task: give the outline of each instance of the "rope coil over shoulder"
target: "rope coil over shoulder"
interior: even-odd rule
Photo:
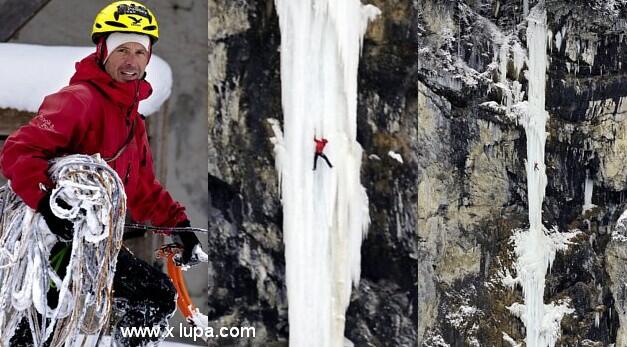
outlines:
[[[57,239],[49,230],[42,216],[24,204],[18,196],[13,193],[8,185],[1,188],[0,258],[0,345],[6,347],[23,317],[28,321],[34,345],[40,346],[51,337],[50,347],[73,346],[79,334],[100,335],[108,325],[112,298],[110,291],[112,285],[118,253],[122,244],[126,199],[122,183],[117,175],[99,156],[73,155],[54,160],[50,170],[50,177],[58,184],[51,194],[51,210],[59,217],[71,220],[74,224],[74,233],[70,260],[64,278],[60,279],[48,261],[51,249]],[[58,305],[54,308],[48,307],[46,292],[50,289],[58,291]],[[70,205],[69,210],[54,203],[58,197]]]
[[[58,217],[71,220],[74,226],[71,254],[65,277],[61,279],[49,263],[50,252],[57,239],[49,229],[43,217],[30,208],[6,185],[0,188],[0,333],[0,346],[8,346],[20,322],[25,318],[28,322],[35,347],[41,346],[51,337],[49,347],[74,346],[80,334],[101,336],[108,330],[112,304],[111,290],[119,251],[122,246],[126,208],[126,198],[123,185],[117,174],[99,156],[71,155],[54,160],[50,170],[50,178],[58,184],[51,192],[51,209]],[[208,326],[207,316],[200,314],[191,301],[180,268],[175,262],[175,257],[181,250],[171,249],[166,253],[168,273],[178,293],[177,302],[180,310],[190,323],[202,327]],[[49,307],[46,293],[50,290],[57,290],[59,299],[56,308]],[[56,204],[57,199],[63,200],[70,208]]]

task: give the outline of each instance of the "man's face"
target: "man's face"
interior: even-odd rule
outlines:
[[[133,42],[127,42],[117,47],[114,51],[110,53],[105,64],[105,70],[115,81],[122,82],[126,82],[136,80],[142,78],[145,69],[149,59],[149,53],[141,44]]]

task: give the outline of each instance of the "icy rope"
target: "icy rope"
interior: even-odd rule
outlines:
[[[282,199],[289,323],[289,346],[337,347],[345,345],[344,332],[345,315],[353,284],[357,284],[360,276],[360,247],[369,223],[368,198],[360,180],[362,149],[356,139],[357,95],[357,72],[362,41],[368,22],[379,14],[380,10],[370,5],[362,5],[359,0],[275,0],[281,34],[281,71],[283,122],[282,132],[277,121],[269,120],[275,133],[272,140],[276,157],[275,162],[279,177]],[[320,164],[313,172],[314,137],[329,139],[325,152],[333,165],[332,169]]]
[[[79,334],[98,335],[108,326],[112,298],[110,294],[118,253],[121,247],[126,205],[126,198],[122,184],[116,173],[98,156],[74,155],[56,159],[50,170],[50,177],[58,184],[51,194],[51,209],[57,216],[72,220],[75,226],[70,261],[62,281],[49,264],[50,251],[57,239],[49,230],[42,216],[27,206],[7,186],[1,187],[2,220],[0,226],[0,332],[0,344],[7,347],[20,321],[24,318],[28,321],[35,347],[41,346],[52,335],[50,347],[73,346]],[[53,309],[48,306],[46,295],[52,281],[59,292],[59,304]],[[55,203],[57,197],[63,200],[72,207],[66,210]]]

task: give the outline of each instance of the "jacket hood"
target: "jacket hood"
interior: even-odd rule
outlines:
[[[107,97],[117,104],[126,108],[137,106],[139,102],[149,97],[152,93],[152,88],[149,82],[143,79],[127,82],[120,82],[116,81],[103,69],[97,63],[96,53],[93,53],[75,64],[76,71],[70,80],[70,85],[85,82],[93,85]]]

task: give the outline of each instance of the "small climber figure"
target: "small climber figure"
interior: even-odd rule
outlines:
[[[534,171],[538,171],[539,170],[538,163],[536,162],[534,162]]]
[[[319,140],[314,137],[314,142],[316,143],[314,161],[313,170],[316,170],[317,162],[318,157],[322,157],[327,163],[330,168],[332,168],[333,167],[326,155],[323,152],[324,148],[328,141],[327,139],[323,138]]]

